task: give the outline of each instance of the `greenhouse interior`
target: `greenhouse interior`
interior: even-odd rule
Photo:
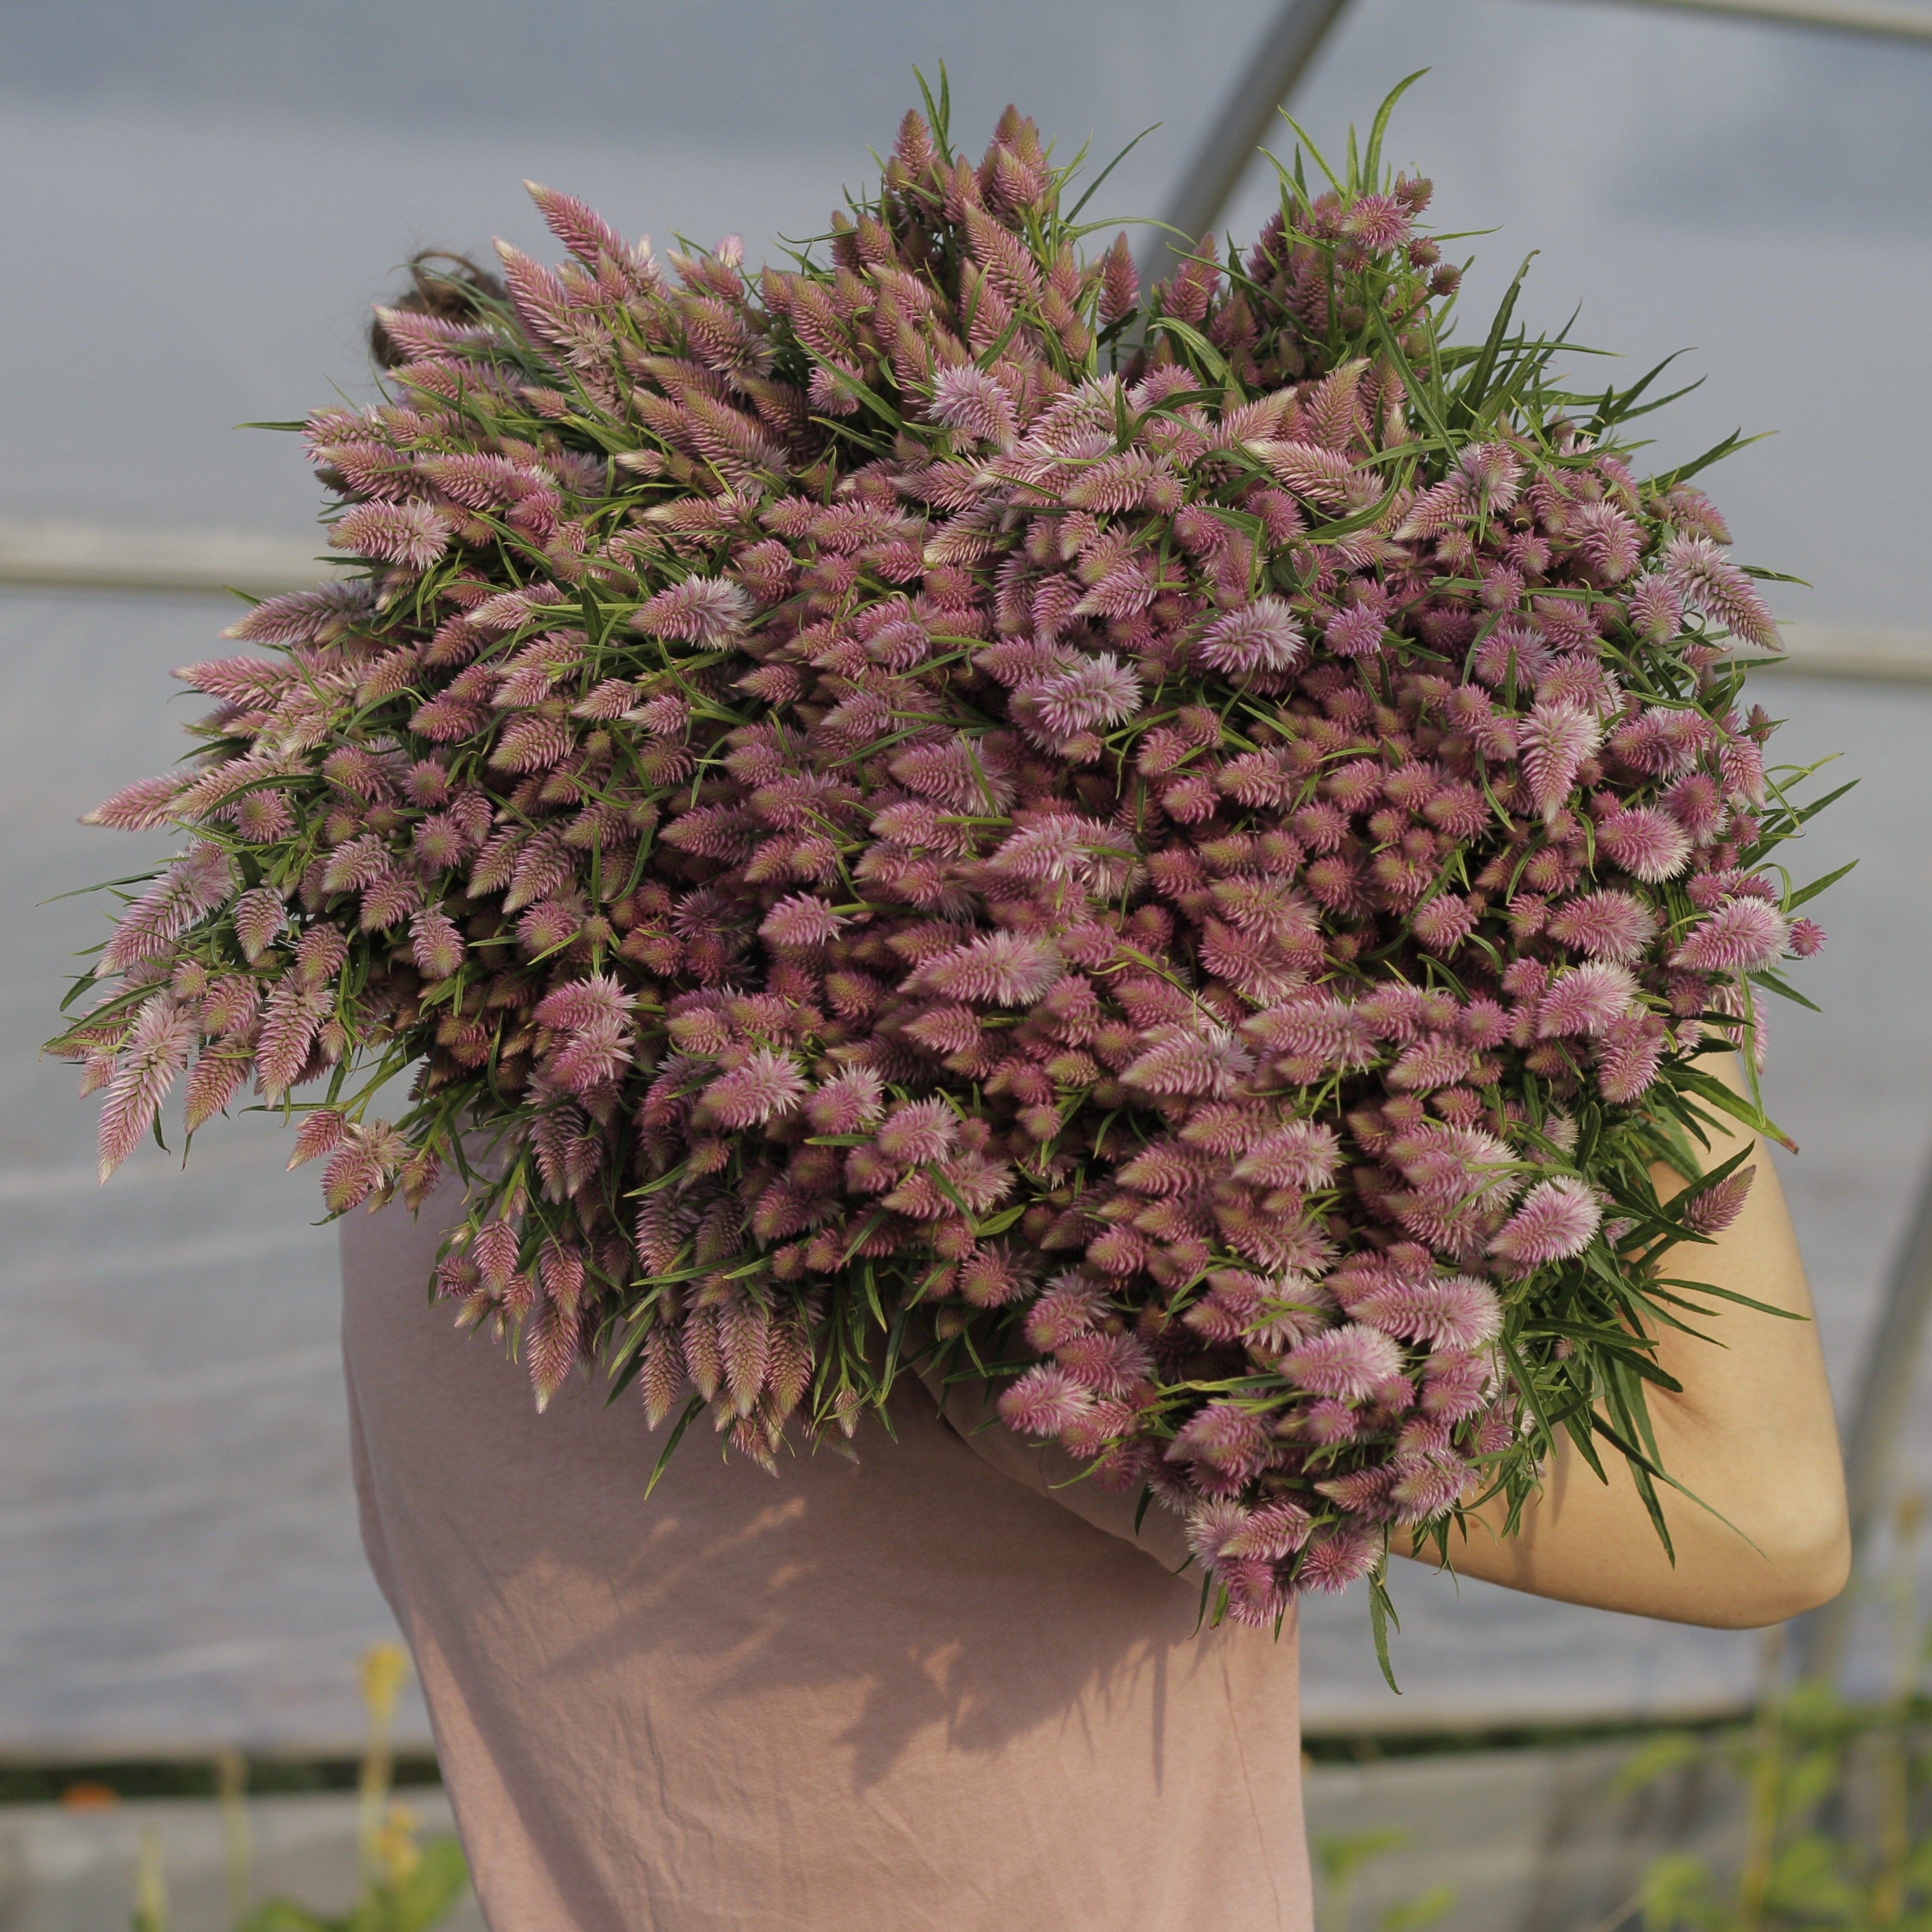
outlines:
[[[1910,338],[1932,298],[1932,4],[1728,0],[560,0],[534,11],[494,1],[5,4],[0,142],[10,179],[0,318],[13,382],[0,462],[0,786],[6,800],[0,1259],[0,1930],[250,1925],[248,1890],[310,1892],[334,1911],[357,1894],[357,1766],[374,1699],[418,1840],[449,1829],[420,1692],[384,1676],[398,1634],[359,1546],[343,1397],[336,1233],[273,1113],[247,1112],[135,1155],[104,1190],[72,1068],[41,1054],[67,976],[104,928],[76,884],[136,874],[170,850],[164,832],[114,836],[78,821],[107,794],[178,754],[172,668],[212,655],[238,603],[326,576],[317,487],[296,437],[265,426],[376,395],[367,320],[418,249],[552,248],[522,183],[549,183],[664,247],[740,235],[754,264],[820,234],[943,64],[957,139],[976,152],[1010,100],[1106,179],[1091,203],[1158,272],[1168,233],[1255,235],[1299,141],[1336,154],[1405,77],[1386,152],[1436,184],[1432,220],[1469,268],[1460,310],[1484,317],[1528,256],[1520,312],[1632,375],[1670,356],[1691,391],[1656,418],[1652,466],[1682,461],[1740,428],[1749,440],[1708,476],[1745,562],[1766,565],[1787,655],[1750,692],[1782,722],[1778,756],[1851,782],[1790,862],[1807,879],[1857,863],[1817,904],[1829,942],[1769,1021],[1765,1105],[1798,1150],[1777,1156],[1808,1265],[1853,1482],[1857,1572],[1841,1603],[1773,1631],[1706,1630],[1550,1603],[1410,1563],[1394,1566],[1390,1691],[1357,1591],[1300,1610],[1308,1819],[1324,1926],[1612,1932],[1623,1926],[1925,1923],[1932,1840],[1924,1666],[1932,1569],[1932,1413],[1921,1343],[1932,1290],[1932,662],[1919,435],[1932,434],[1932,395]],[[1832,1754],[1838,1780],[1768,1850],[1748,1814],[1777,1753]],[[1873,1823],[1897,1749],[1896,1826]],[[476,1904],[453,1892],[442,1924],[480,1928]]]

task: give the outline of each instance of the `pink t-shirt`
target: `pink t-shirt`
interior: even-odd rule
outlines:
[[[979,1432],[910,1377],[894,1396],[890,1424],[862,1426],[851,1456],[800,1452],[772,1476],[720,1447],[703,1418],[688,1432],[648,1502],[642,1493],[660,1449],[634,1393],[607,1408],[600,1383],[574,1378],[538,1418],[524,1373],[486,1336],[460,1336],[424,1291],[452,1196],[414,1220],[396,1208],[344,1223],[345,1345],[357,1481],[368,1556],[414,1651],[482,1907],[495,1932],[1310,1932],[1312,1916],[1300,1803],[1297,1661],[1292,1631],[1196,1630],[1198,1582],[1172,1576],[1175,1526],[1150,1511],[1150,1548],[1131,1546],[1132,1504],[1082,1485],[1055,1492],[1058,1467],[999,1426]]]

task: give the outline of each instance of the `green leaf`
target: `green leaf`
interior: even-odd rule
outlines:
[[[1456,400],[1472,418],[1488,394],[1490,381],[1519,296],[1536,252],[1533,251],[1522,262],[1498,308],[1488,335],[1469,372],[1456,388]]]
[[[1232,386],[1233,379],[1228,365],[1220,351],[1194,328],[1179,319],[1164,315],[1151,319],[1148,326],[1150,334],[1166,332],[1177,338],[1222,384]]]
[[[1672,1932],[1680,1926],[1714,1925],[1714,1884],[1709,1867],[1702,1860],[1684,1852],[1669,1852],[1654,1861],[1646,1874],[1642,1892],[1643,1923],[1647,1932]]]
[[[421,1848],[421,1862],[393,1891],[386,1901],[390,1910],[382,1932],[430,1932],[447,1919],[467,1891],[470,1874],[460,1840],[453,1836],[446,1834],[427,1841]]]
[[[251,1910],[236,1928],[236,1932],[347,1932],[349,1922],[345,1918],[323,1918],[288,1900],[278,1898],[265,1900]]]
[[[1064,218],[1070,224],[1076,222],[1082,210],[1110,174],[1142,141],[1158,129],[1162,124],[1157,122],[1149,126],[1126,143],[1095,177],[1071,208],[1066,211]]]
[[[1774,970],[1766,969],[1751,972],[1748,976],[1753,983],[1813,1012],[1822,1012],[1814,1002],[1792,987]]]
[[[684,1433],[705,1406],[702,1397],[694,1394],[688,1402],[659,1455],[644,1493],[646,1502],[664,1473]]]
[[[1765,1133],[1794,1153],[1798,1150],[1796,1143],[1757,1108],[1735,1093],[1718,1078],[1691,1065],[1679,1065],[1672,1070],[1671,1077],[1676,1083],[1695,1093],[1701,1099],[1756,1132]]]
[[[1738,450],[1765,439],[1771,432],[1745,437],[1740,430],[1733,430],[1724,440],[1694,459],[1652,479],[1652,488],[1661,493],[1689,478]]]
[[[1381,156],[1384,136],[1395,107],[1405,93],[1429,72],[1427,68],[1414,71],[1397,82],[1382,100],[1375,116],[1361,164],[1360,184],[1370,192],[1376,191],[1379,185]]]
[[[1337,1888],[1348,1884],[1361,1869],[1376,1859],[1405,1846],[1409,1841],[1410,1834],[1400,1828],[1386,1828],[1349,1834],[1322,1834],[1310,1841],[1318,1869],[1328,1885]]]
[[[1855,859],[1792,893],[1786,901],[1784,910],[1787,913],[1793,911],[1820,894],[1850,873],[1860,862]]]
[[[1400,1630],[1400,1624],[1385,1582],[1384,1565],[1379,1565],[1370,1576],[1370,1606],[1372,1636],[1378,1666],[1391,1691],[1400,1696],[1400,1688],[1392,1672],[1388,1640],[1390,1628]]]
[[[1702,1760],[1706,1748],[1704,1741],[1692,1732],[1670,1732],[1648,1740],[1621,1768],[1612,1780],[1612,1790],[1619,1796],[1632,1795],[1674,1772]]]

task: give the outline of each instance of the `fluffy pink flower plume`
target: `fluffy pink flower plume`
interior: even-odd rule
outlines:
[[[1520,739],[1522,769],[1532,802],[1547,822],[1552,820],[1569,794],[1584,761],[1601,742],[1601,728],[1598,721],[1580,706],[1566,701],[1548,704],[1538,700],[1520,729]]]
[[[1702,971],[1736,972],[1762,970],[1774,964],[1790,943],[1790,930],[1774,906],[1757,897],[1734,898],[1691,929],[1686,939],[1672,956],[1672,964]]]
[[[1598,826],[1597,841],[1606,857],[1639,881],[1653,885],[1678,876],[1689,862],[1692,850],[1691,841],[1680,824],[1668,814],[1655,807],[1640,806],[1613,813]]]
[[[380,311],[389,392],[373,408],[322,407],[306,426],[344,580],[256,604],[181,679],[210,700],[189,761],[119,790],[90,820],[178,842],[117,912],[59,1050],[100,1094],[103,1174],[176,1119],[192,1133],[254,1098],[289,1110],[333,1213],[465,1179],[464,1216],[436,1277],[456,1322],[516,1348],[542,1406],[586,1359],[635,1378],[651,1424],[704,1411],[730,1449],[776,1468],[800,1439],[855,1432],[905,1365],[997,1377],[1004,1424],[1184,1516],[1214,1615],[1258,1624],[1378,1570],[1394,1525],[1442,1526],[1479,1479],[1526,1498],[1550,1446],[1540,1417],[1582,1388],[1637,1428],[1604,1323],[1640,1329],[1667,1244],[1615,1258],[1599,1233],[1658,1226],[1639,1177],[1696,1120],[1696,1057],[1763,1032],[1749,976],[1822,944],[1768,862],[1801,824],[1727,648],[1775,646],[1775,628],[1714,508],[1688,484],[1637,476],[1615,391],[1584,422],[1528,342],[1472,362],[1442,343],[1457,276],[1424,232],[1427,183],[1365,174],[1285,205],[1245,250],[1207,238],[1144,290],[1124,237],[1088,260],[1046,142],[1012,110],[976,160],[911,115],[877,184],[801,262],[754,272],[737,240],[658,259],[567,193],[530,188],[565,261],[500,248],[501,283],[462,280]],[[1694,1192],[1676,1226],[1716,1235],[1739,1211],[1748,1172]],[[412,1084],[393,1120],[376,1091],[402,1066]]]
[[[1292,670],[1305,655],[1307,644],[1290,604],[1280,597],[1265,596],[1213,622],[1193,647],[1200,662],[1209,668],[1237,676]]]
[[[1542,1000],[1536,1029],[1539,1037],[1600,1036],[1608,1033],[1614,1022],[1632,1006],[1637,995],[1637,981],[1629,968],[1600,960],[1575,966],[1558,976]]]
[[[940,370],[935,380],[928,412],[933,422],[965,431],[969,436],[1003,451],[1010,448],[1018,439],[1018,422],[1012,398],[996,377],[970,364]]]
[[[1572,898],[1553,913],[1544,929],[1547,938],[1557,944],[1573,947],[1589,956],[1624,964],[1642,958],[1657,932],[1656,916],[1642,902],[1625,891],[1598,891]]]
[[[1313,1394],[1350,1402],[1360,1402],[1400,1373],[1405,1362],[1401,1349],[1392,1336],[1378,1327],[1349,1325],[1324,1331],[1300,1344],[1282,1360],[1282,1372],[1298,1386]]]
[[[1710,1238],[1717,1235],[1732,1224],[1742,1211],[1755,1178],[1756,1168],[1748,1166],[1692,1196],[1683,1209],[1683,1222],[1695,1232]]]
[[[1590,1244],[1602,1221],[1602,1208],[1586,1183],[1570,1177],[1558,1177],[1537,1184],[1490,1245],[1490,1252],[1510,1267],[1527,1270],[1578,1255]]]

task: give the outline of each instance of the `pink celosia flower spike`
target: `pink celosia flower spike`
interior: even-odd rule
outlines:
[[[1539,1037],[1601,1036],[1630,1006],[1637,994],[1636,981],[1628,968],[1606,962],[1596,962],[1572,968],[1556,979],[1540,1003],[1537,1030]]]
[[[965,431],[969,436],[992,444],[1003,452],[1011,448],[1018,437],[1018,423],[1012,397],[995,377],[970,364],[943,369],[937,377],[928,412],[935,422]]]
[[[1743,1209],[1756,1175],[1755,1166],[1747,1166],[1694,1194],[1683,1208],[1683,1223],[1696,1232],[1709,1237],[1720,1233],[1732,1224]]]
[[[153,1126],[164,1099],[184,1066],[198,1030],[192,1010],[164,994],[157,995],[142,1008],[109,1088],[98,1129],[100,1178],[104,1183],[128,1157]]]
[[[1672,964],[1702,971],[1749,971],[1761,970],[1773,964],[1784,951],[1790,937],[1787,926],[1774,906],[1760,898],[1752,897],[1732,899],[1693,928],[1672,957]]]
[[[1571,1178],[1559,1177],[1539,1184],[1531,1190],[1513,1216],[1490,1244],[1490,1253],[1524,1272],[1580,1253],[1593,1238],[1602,1220],[1602,1208],[1586,1183]]]
[[[728,1130],[749,1127],[795,1110],[805,1096],[806,1084],[791,1056],[761,1048],[754,1051],[744,1065],[722,1077],[703,1092],[699,1105],[700,1116]]]
[[[1665,547],[1661,560],[1663,575],[1680,597],[1753,645],[1772,651],[1783,648],[1775,622],[1748,574],[1725,557],[1708,536],[1686,533],[1672,538]]]
[[[1599,721],[1581,707],[1568,702],[1536,704],[1520,730],[1520,758],[1533,803],[1546,822],[1552,820],[1568,797],[1584,760],[1598,748],[1602,736]]]
[[[698,644],[708,647],[722,643],[739,632],[750,609],[750,600],[740,586],[718,579],[694,575],[651,598],[631,620],[636,628],[646,634]]]
[[[1357,1324],[1323,1331],[1301,1343],[1282,1360],[1282,1372],[1296,1385],[1314,1394],[1348,1401],[1360,1401],[1402,1370],[1402,1354],[1396,1341],[1379,1329]]]
[[[1692,848],[1689,836],[1672,815],[1655,807],[1641,806],[1616,812],[1599,824],[1596,834],[1598,846],[1612,862],[1646,884],[1657,884],[1678,875],[1689,863]]]

